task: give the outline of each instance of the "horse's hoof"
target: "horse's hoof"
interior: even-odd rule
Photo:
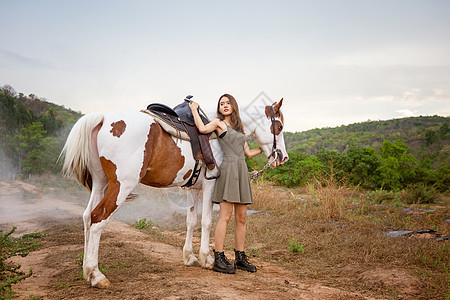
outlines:
[[[197,259],[193,260],[192,260],[187,263],[184,264],[187,266],[201,266]]]
[[[106,289],[111,287],[111,282],[106,278],[104,278],[104,279],[97,283],[94,287],[101,289]]]
[[[213,269],[214,264],[214,260],[208,253],[208,256],[206,257],[205,268],[207,269],[211,269],[209,270]]]
[[[200,264],[197,259],[193,254],[189,254],[184,260],[184,264],[187,266],[199,266]]]

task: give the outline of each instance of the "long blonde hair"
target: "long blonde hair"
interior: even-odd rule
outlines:
[[[220,105],[220,101],[223,97],[227,97],[229,99],[231,107],[233,108],[233,111],[230,117],[231,118],[230,122],[231,127],[237,131],[242,133],[245,134],[244,131],[244,127],[240,118],[239,109],[236,99],[231,95],[229,94],[223,94],[219,99],[217,109],[217,116],[220,120],[224,120],[225,116],[219,111]]]

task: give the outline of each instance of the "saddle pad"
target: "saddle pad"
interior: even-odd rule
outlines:
[[[166,132],[175,137],[186,141],[190,141],[190,138],[187,132],[185,131],[180,130],[175,127],[167,120],[155,114],[148,110],[142,110],[140,111],[149,115],[154,118],[154,119]],[[216,133],[214,132],[210,135],[209,139],[216,139],[217,137]]]

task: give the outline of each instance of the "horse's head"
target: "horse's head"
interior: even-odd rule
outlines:
[[[264,109],[265,117],[261,118],[254,131],[254,138],[260,145],[264,153],[268,158],[271,167],[275,167],[284,164],[289,158],[286,150],[283,133],[284,119],[283,115],[280,109],[282,105],[283,99],[278,102],[276,102],[271,105],[267,105]]]

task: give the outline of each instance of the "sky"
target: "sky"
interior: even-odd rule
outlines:
[[[450,0],[381,0],[241,1],[180,1],[18,0],[0,0],[0,85],[9,84],[19,93],[32,94],[83,113],[122,110],[139,110],[154,102],[175,106],[190,94],[204,108],[214,107],[222,93],[232,94],[240,104],[284,100],[282,109],[285,119],[284,130],[293,132],[325,127],[332,127],[360,122],[423,115],[450,116]]]

